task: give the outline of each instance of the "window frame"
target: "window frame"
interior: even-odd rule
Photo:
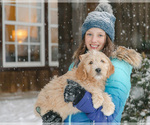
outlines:
[[[52,61],[52,46],[58,46],[59,47],[58,43],[52,43],[51,36],[51,28],[58,28],[58,24],[51,24],[51,18],[50,14],[51,10],[56,11],[58,12],[58,8],[51,8],[50,3],[52,2],[48,2],[48,52],[49,62],[49,66],[54,66],[58,67],[59,65],[59,61]]]
[[[36,67],[45,66],[45,44],[44,40],[45,42],[44,31],[45,31],[44,26],[45,22],[44,21],[44,4],[45,3],[41,2],[41,6],[39,7],[41,10],[41,22],[39,23],[23,22],[17,21],[19,20],[15,21],[11,21],[5,20],[5,14],[6,16],[5,9],[5,5],[9,5],[13,6],[12,5],[16,7],[15,16],[16,14],[16,20],[18,17],[17,10],[18,4],[16,0],[16,4],[12,4],[8,2],[4,2],[3,0],[2,5],[2,16],[3,14],[2,21],[3,21],[2,26],[3,30],[2,28],[3,34],[2,32],[3,38],[2,52],[3,60],[3,67]],[[25,26],[29,27],[34,26],[40,27],[41,31],[41,35],[40,42],[39,44],[32,43],[28,41],[27,43],[18,44],[16,40],[15,41],[14,43],[6,41],[5,40],[5,33],[6,25],[14,25],[15,27],[15,31],[17,30],[16,26]],[[31,46],[32,45],[36,45],[38,44],[40,47],[40,61],[36,61],[30,62],[29,61],[25,62],[20,62],[16,61],[17,59],[14,61],[16,62],[6,62],[6,53],[5,53],[6,51],[5,46],[6,44],[11,45],[13,45],[14,44],[16,48],[15,49],[16,53],[15,51],[15,57],[19,56],[17,55],[17,51],[16,50],[18,45],[25,45],[27,44],[30,48]],[[30,49],[29,47],[28,52],[28,57],[30,53],[30,51],[29,53]],[[29,8],[31,9],[34,7],[30,5]],[[24,7],[28,7],[25,5],[21,5],[22,8],[22,6]],[[38,8],[37,6],[34,8]],[[29,15],[31,14],[30,12]],[[37,2],[39,2],[38,0]],[[30,58],[29,56],[28,58]],[[19,6],[20,8],[20,5]]]

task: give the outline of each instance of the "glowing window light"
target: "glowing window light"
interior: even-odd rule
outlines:
[[[19,29],[17,31],[13,30],[12,33],[12,37],[15,41],[15,37],[17,37],[18,42],[21,43],[22,43],[23,40],[26,39],[27,35],[28,37],[28,33],[27,30]]]

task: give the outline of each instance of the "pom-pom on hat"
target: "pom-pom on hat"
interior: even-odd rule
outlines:
[[[84,22],[82,26],[82,39],[83,39],[85,34],[87,31],[88,30],[91,28],[99,28],[105,31],[108,35],[112,41],[114,41],[115,33],[115,28],[114,30],[115,25],[115,21],[116,19],[114,15],[113,14],[112,6],[108,3],[101,3],[96,7],[95,11],[89,13]]]

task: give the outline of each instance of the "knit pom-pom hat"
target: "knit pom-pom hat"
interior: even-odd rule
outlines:
[[[108,35],[112,41],[114,41],[115,33],[115,28],[114,30],[115,25],[115,21],[116,19],[114,15],[113,14],[112,6],[108,3],[101,3],[96,7],[95,11],[89,13],[84,22],[82,26],[82,39],[83,39],[85,34],[87,31],[88,30],[91,28],[99,28],[105,31]]]

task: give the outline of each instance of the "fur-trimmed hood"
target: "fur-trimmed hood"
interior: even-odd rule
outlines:
[[[137,52],[133,49],[129,49],[122,46],[121,46],[117,47],[117,48],[113,53],[111,57],[114,58],[118,58],[119,60],[123,60],[127,62],[135,68],[140,68],[142,62],[142,58],[140,53]]]

